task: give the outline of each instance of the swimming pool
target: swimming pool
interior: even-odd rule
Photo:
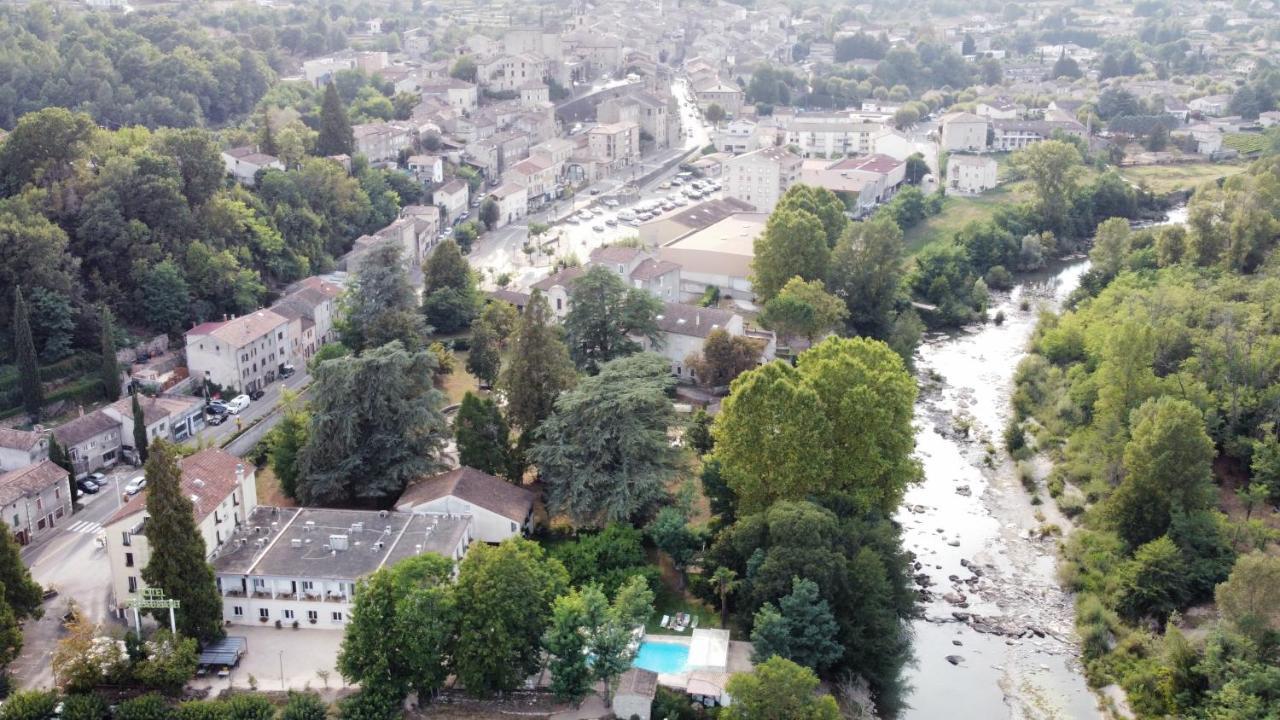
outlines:
[[[689,653],[689,646],[685,644],[664,642],[644,641],[640,645],[636,656],[633,661],[632,666],[662,674],[674,674],[684,672],[687,665]]]

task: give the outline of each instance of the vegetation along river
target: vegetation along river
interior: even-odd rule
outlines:
[[[1013,378],[1041,309],[1057,310],[1078,284],[1089,263],[1079,259],[1027,277],[1008,295],[994,295],[989,317],[1003,312],[1003,324],[991,322],[956,333],[931,337],[921,346],[916,363],[922,391],[916,412],[918,456],[924,468],[924,481],[910,488],[897,517],[902,526],[905,547],[916,555],[916,581],[923,594],[922,616],[914,622],[916,665],[907,670],[909,719],[976,718],[1102,718],[1084,678],[1073,626],[1073,598],[1056,582],[1057,537],[1052,526],[1069,532],[1069,525],[1051,505],[1033,505],[1003,447],[1001,436],[1008,419]],[[1170,221],[1181,220],[1179,209],[1171,214]]]

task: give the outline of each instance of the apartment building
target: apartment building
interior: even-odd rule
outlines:
[[[191,375],[199,380],[206,379],[231,391],[250,392],[261,388],[275,380],[281,367],[292,362],[288,332],[289,320],[270,310],[260,310],[247,315],[223,321],[207,322],[196,326],[185,334],[188,367]]]
[[[784,147],[768,147],[731,158],[724,163],[724,187],[726,197],[740,200],[749,204],[759,211],[767,213],[772,212],[778,201],[788,188],[799,180],[803,160]]]

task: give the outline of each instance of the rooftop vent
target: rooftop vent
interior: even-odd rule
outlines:
[[[205,482],[201,479],[197,478],[193,480],[193,485],[198,488],[202,488],[205,486]]]
[[[351,525],[350,530],[353,534],[363,532],[364,528],[364,522],[356,522]]]
[[[347,550],[349,547],[349,539],[347,535],[343,534],[334,534],[329,536],[330,546],[333,550]]]
[[[303,545],[302,539],[298,538],[295,538],[290,541],[291,547],[296,548],[301,548]]]
[[[315,521],[309,520],[305,522],[305,530],[310,531],[314,530],[316,525]]]

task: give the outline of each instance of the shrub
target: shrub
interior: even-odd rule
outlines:
[[[121,703],[115,711],[114,720],[170,720],[173,716],[173,712],[167,700],[157,694],[148,694]]]
[[[109,708],[105,700],[94,694],[73,694],[65,697],[63,705],[61,720],[104,720],[109,717]]]
[[[31,690],[18,692],[11,695],[0,709],[0,720],[45,720],[52,717],[58,701],[58,694],[54,691]]]
[[[325,720],[327,712],[326,705],[317,694],[308,692],[302,693],[290,692],[288,700],[281,713],[279,720]]]
[[[256,694],[239,694],[227,699],[224,703],[228,710],[228,720],[272,720],[275,714],[275,710],[271,703],[264,695]]]
[[[227,705],[221,701],[203,700],[184,702],[172,711],[174,720],[230,720],[230,714]]]

